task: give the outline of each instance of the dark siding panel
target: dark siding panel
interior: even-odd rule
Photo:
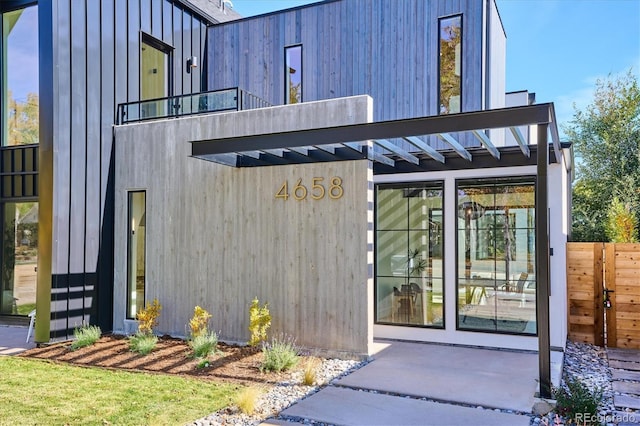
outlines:
[[[100,173],[101,177],[100,190],[101,201],[100,208],[100,223],[102,224],[104,220],[105,199],[104,195],[106,191],[111,153],[113,133],[111,124],[115,122],[116,116],[116,103],[115,76],[116,58],[115,53],[116,49],[115,40],[116,29],[115,12],[115,7],[116,0],[102,0],[101,33],[101,125],[101,136]],[[124,99],[123,95],[120,99]]]
[[[127,57],[128,63],[127,69],[128,85],[127,100],[130,102],[139,100],[140,92],[139,86],[140,68],[140,0],[128,0],[128,27],[127,31],[128,47]]]
[[[174,46],[173,37],[173,10],[172,3],[168,0],[164,0],[162,8],[162,40],[169,45]]]
[[[57,44],[57,50],[54,62],[58,72],[57,76],[61,79],[58,85],[54,89],[54,148],[55,152],[54,159],[54,217],[53,234],[54,247],[52,255],[52,271],[54,275],[68,273],[69,242],[69,226],[71,179],[71,89],[69,76],[71,72],[70,54],[71,26],[71,18],[70,5],[68,1],[60,1],[58,5],[58,18],[54,28],[61,42]]]
[[[152,6],[151,4],[152,0],[140,0],[140,29],[148,34],[152,34],[152,27],[151,18],[152,20],[151,11]]]
[[[52,309],[51,336],[62,337],[71,335],[75,326],[86,319],[108,331],[112,325],[113,263],[113,139],[112,126],[116,119],[116,104],[139,99],[139,70],[140,30],[155,33],[174,46],[173,18],[176,14],[182,24],[183,12],[168,0],[110,0],[90,1],[60,0],[53,3],[52,24],[55,68],[52,88],[54,106],[52,110],[54,162],[53,191]],[[189,32],[184,38],[201,49],[204,26],[195,18],[192,26],[194,33]],[[176,64],[181,67],[180,81],[184,63],[181,45]],[[193,76],[198,86],[200,67]],[[184,14],[185,19],[192,19],[190,14]]]
[[[183,93],[183,63],[182,58],[184,57],[182,45],[183,45],[182,23],[183,21],[181,9],[175,8],[173,11],[173,28],[174,38],[173,42],[174,50],[173,60],[174,64],[174,81],[173,94],[179,94]]]
[[[86,171],[86,203],[85,272],[96,273],[99,247],[101,202],[100,198],[101,190],[101,103],[102,99],[101,92],[102,73],[101,40],[101,2],[87,2],[87,22],[92,24],[87,26],[87,99]]]
[[[191,47],[189,56],[194,56],[198,57],[199,64],[197,68],[193,69],[191,73],[191,93],[195,93],[200,92],[200,80],[199,75],[202,68],[202,62],[203,58],[200,52],[201,43],[200,38],[200,23],[195,17],[191,17]]]
[[[183,81],[181,94],[190,93],[192,85],[192,79],[193,73],[186,73],[186,61],[187,57],[191,56],[192,47],[191,26],[191,15],[186,12],[182,14],[183,18],[182,56],[177,59],[177,61],[181,68],[181,73]]]

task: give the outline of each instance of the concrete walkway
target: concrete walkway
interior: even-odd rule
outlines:
[[[607,353],[610,369],[612,376],[612,388],[615,393],[614,398],[614,405],[619,410],[615,414],[624,421],[620,424],[640,424],[640,416],[637,412],[640,408],[640,350],[633,349],[607,348]],[[637,413],[630,414],[630,410]]]
[[[36,346],[33,342],[33,335],[32,335],[28,344],[26,341],[28,331],[28,327],[20,326],[0,325],[0,355],[13,355],[35,347]]]
[[[284,418],[293,419],[305,418],[329,424],[350,425],[529,425],[533,405],[537,401],[538,357],[536,353],[461,347],[432,344],[397,342],[378,342],[381,349],[374,356],[372,362],[317,393],[291,406],[280,413]],[[562,353],[552,353],[552,381],[558,385],[561,375]],[[263,424],[278,425],[286,423],[271,419]]]

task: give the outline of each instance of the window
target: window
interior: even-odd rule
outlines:
[[[428,183],[378,185],[376,191],[376,320],[379,323],[440,327],[444,326],[443,311],[443,182]]]
[[[461,113],[461,94],[462,88],[461,84],[462,56],[462,17],[461,15],[439,19],[439,108],[440,114]]]
[[[536,334],[535,225],[535,184],[531,181],[490,181],[458,182],[457,191],[458,196],[457,233],[458,330],[477,330],[518,334]]]
[[[140,57],[140,100],[151,100],[141,104],[141,118],[148,117],[158,117],[167,116],[171,111],[172,105],[168,105],[166,98],[170,95],[171,67],[171,48],[160,41],[142,32],[142,37]]]
[[[2,61],[3,65],[2,86],[2,146],[34,144],[39,142],[39,114],[38,37],[38,11],[37,6],[29,7],[8,12],[2,14]]]
[[[285,103],[289,104],[302,103],[302,96],[302,45],[297,45],[295,46],[285,47]]]
[[[145,268],[146,260],[145,256],[146,246],[146,191],[132,191],[128,193],[128,249],[127,300],[127,318],[135,319],[138,312],[144,307],[145,297]]]
[[[35,307],[37,274],[36,270],[38,254],[37,246],[38,242],[38,202],[23,202],[17,203],[9,202],[3,204],[0,213],[2,224],[2,233],[1,274],[2,285],[0,295],[0,314],[17,315],[28,315]]]

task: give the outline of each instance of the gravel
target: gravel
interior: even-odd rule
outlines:
[[[317,376],[319,385],[313,386],[302,386],[302,372],[295,372],[289,381],[282,382],[271,388],[269,392],[261,397],[257,411],[253,416],[242,414],[236,407],[231,407],[198,420],[191,424],[199,426],[220,425],[234,425],[243,426],[258,425],[268,417],[277,417],[278,413],[297,401],[309,396],[329,384],[363,366],[367,362],[349,361],[334,359],[325,359],[318,369]],[[588,344],[568,341],[564,356],[563,384],[572,379],[576,379],[582,382],[591,390],[601,389],[603,393],[603,398],[599,413],[605,424],[615,424],[609,419],[614,419],[620,414],[615,408],[613,401],[614,393],[611,383],[611,373],[609,369],[606,352],[604,348]],[[560,425],[565,424],[564,419],[559,418],[552,412],[544,416],[531,416],[531,425]],[[300,423],[324,426],[323,424],[307,419],[294,419]],[[634,414],[640,417],[640,412]]]
[[[244,414],[234,406],[207,416],[192,423],[195,426],[226,425],[249,426],[259,424],[267,418],[276,416],[283,410],[295,402],[308,396],[318,391],[323,387],[354,371],[367,363],[366,361],[343,360],[337,359],[324,359],[316,371],[316,385],[310,386],[303,385],[303,371],[295,371],[288,381],[280,382],[259,399],[257,411],[251,416]],[[307,421],[306,423],[321,426],[318,422]]]

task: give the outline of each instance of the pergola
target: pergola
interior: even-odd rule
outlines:
[[[536,285],[536,310],[538,338],[540,397],[551,398],[549,301],[550,291],[550,267],[548,193],[548,161],[561,162],[563,153],[559,139],[553,103],[534,105],[439,116],[425,117],[245,136],[191,141],[193,157],[234,167],[252,167],[363,159],[371,160],[374,164],[374,174],[404,173],[422,171],[471,169],[475,168],[537,165],[537,181],[535,193]],[[486,131],[492,129],[509,129],[518,146],[498,147],[489,139]],[[518,126],[537,126],[537,144],[528,145]],[[479,144],[473,148],[465,147],[452,135],[469,132]],[[425,136],[435,136],[449,147],[444,150],[434,148],[424,141]],[[403,140],[402,147],[393,141]],[[563,162],[570,168],[569,158]]]

